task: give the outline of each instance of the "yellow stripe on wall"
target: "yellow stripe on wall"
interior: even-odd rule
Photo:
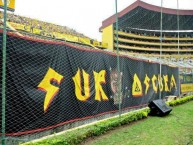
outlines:
[[[181,84],[181,91],[182,93],[189,92],[193,92],[193,84]]]

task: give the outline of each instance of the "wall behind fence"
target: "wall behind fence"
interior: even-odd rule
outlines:
[[[75,121],[93,117],[107,113],[118,111],[120,105],[121,109],[125,109],[135,107],[139,107],[145,105],[150,101],[158,98],[160,90],[163,98],[169,95],[178,94],[179,89],[178,85],[178,69],[174,67],[170,67],[166,65],[162,65],[162,77],[159,76],[159,64],[130,58],[126,56],[120,56],[120,82],[121,88],[120,95],[118,95],[118,85],[117,57],[115,54],[106,52],[99,50],[92,50],[76,47],[60,42],[45,41],[8,35],[7,38],[7,58],[6,103],[6,136],[19,136],[19,135],[32,133],[54,128]],[[0,34],[1,39],[2,41],[2,34]],[[158,86],[160,80],[160,88]]]

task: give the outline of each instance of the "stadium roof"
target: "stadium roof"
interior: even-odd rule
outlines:
[[[152,5],[138,0],[137,1],[127,7],[120,12],[118,13],[119,23],[119,29],[128,30],[132,29],[153,30],[160,30],[160,17],[161,7]],[[181,10],[166,8],[162,8],[163,15],[162,28],[164,30],[178,30],[177,27],[177,12],[179,15],[179,30],[193,30],[193,10]],[[100,31],[101,31],[106,27],[116,22],[116,16],[115,14],[113,15],[102,22],[102,26],[100,27]]]

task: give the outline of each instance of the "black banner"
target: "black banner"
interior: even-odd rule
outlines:
[[[178,69],[166,65],[162,65],[160,78],[160,64],[130,58],[126,56],[120,56],[120,65],[117,64],[117,55],[100,50],[91,50],[77,47],[61,42],[56,42],[37,40],[7,35],[7,65],[6,88],[6,134],[10,136],[14,136],[31,133],[53,128],[67,123],[96,116],[118,110],[120,102],[122,110],[131,107],[139,107],[148,103],[148,102],[159,98],[160,90],[162,98],[169,95],[177,94],[179,89],[178,86]],[[118,67],[120,67],[120,73],[118,73]],[[117,91],[120,86],[121,91]]]

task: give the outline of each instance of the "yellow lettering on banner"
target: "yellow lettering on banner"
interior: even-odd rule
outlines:
[[[150,86],[149,82],[150,84],[150,79],[147,75],[147,73],[144,81],[145,86],[146,86],[145,93],[146,95],[148,91]]]
[[[81,101],[85,101],[90,97],[90,93],[89,80],[89,74],[88,74],[83,70],[82,69],[83,74],[84,86],[84,94],[83,92],[81,82],[81,72],[79,68],[76,74],[73,78],[73,79],[75,86],[75,92],[77,99]]]
[[[171,77],[170,86],[170,90],[171,92],[172,88],[177,88],[175,79],[173,75]]]
[[[58,86],[60,84],[63,78],[64,77],[51,68],[49,68],[46,74],[43,79],[38,86],[39,89],[46,92],[46,95],[44,101],[44,112],[46,112],[48,110],[49,106],[51,103],[54,97],[55,97],[59,90],[59,87],[57,87],[51,84],[51,81],[53,81],[57,82]]]
[[[159,74],[158,76],[159,88],[159,89],[162,93],[163,89],[163,81],[162,76],[161,78]]]
[[[168,92],[169,92],[168,81],[168,75],[163,75],[164,81],[165,91]]]
[[[158,92],[157,83],[157,78],[155,74],[152,79],[153,89],[156,93]]]
[[[95,96],[95,100],[99,101],[104,100],[108,100],[108,99],[101,85],[102,84],[106,83],[105,77],[106,73],[106,72],[107,71],[103,70],[98,73],[94,71],[94,75],[95,85],[95,93],[96,91]]]
[[[134,80],[132,86],[132,95],[135,97],[139,97],[143,95],[142,91],[142,87],[141,82],[138,77],[137,74],[134,74]]]

